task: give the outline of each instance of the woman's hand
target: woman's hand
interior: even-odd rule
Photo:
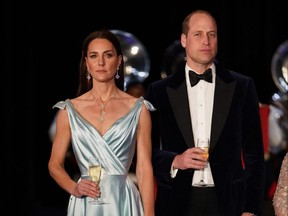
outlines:
[[[101,193],[100,190],[99,186],[94,182],[90,180],[85,179],[81,179],[75,186],[70,194],[78,198],[80,198],[84,196],[86,196],[94,198],[100,196]]]

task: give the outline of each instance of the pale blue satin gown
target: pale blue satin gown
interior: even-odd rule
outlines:
[[[135,152],[137,131],[137,127],[141,110],[144,104],[149,111],[155,110],[153,105],[147,101],[143,97],[139,97],[132,109],[125,115],[116,121],[102,137],[95,128],[86,120],[81,116],[73,106],[70,100],[61,101],[53,106],[62,109],[66,108],[69,116],[72,138],[72,146],[81,175],[81,178],[89,178],[88,173],[88,160],[90,156],[95,156],[107,159],[104,165],[107,169],[100,182],[101,194],[101,199],[109,203],[102,205],[92,205],[88,202],[93,198],[87,197],[77,198],[71,195],[67,211],[67,216],[140,216],[144,215],[139,190],[128,176],[128,172]]]

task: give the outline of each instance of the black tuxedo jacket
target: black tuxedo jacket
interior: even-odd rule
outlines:
[[[226,69],[215,63],[216,65],[216,78],[210,142],[210,151],[209,160],[222,215],[233,216],[240,216],[243,211],[252,212],[258,215],[262,215],[262,205],[264,193],[264,156],[258,98],[253,80],[248,77]],[[175,178],[171,178],[170,173],[171,165],[175,156],[182,153],[188,148],[195,146],[193,136],[185,77],[185,67],[164,79],[152,83],[148,86],[146,94],[146,99],[152,103],[157,110],[151,113],[152,121],[153,167],[157,181],[156,216],[182,215],[186,204],[189,189],[190,189],[194,170],[179,170]]]

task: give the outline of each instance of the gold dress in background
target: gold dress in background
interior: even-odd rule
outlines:
[[[288,214],[288,152],[287,152],[282,162],[282,163],[279,176],[277,185],[276,190],[274,194],[273,200],[273,204],[276,216],[287,216]]]

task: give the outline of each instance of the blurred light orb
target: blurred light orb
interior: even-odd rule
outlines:
[[[125,81],[124,85],[125,89],[127,85],[131,82],[137,81],[140,82],[144,82],[147,77],[149,76],[150,68],[150,59],[148,53],[146,49],[139,39],[137,38],[132,34],[128,32],[123,31],[114,29],[115,30],[109,30],[116,35],[120,42],[122,47],[124,63],[124,72],[125,76],[124,81]]]
[[[286,40],[278,47],[272,59],[271,67],[272,77],[275,84],[280,91],[281,92],[274,93],[272,97],[272,105],[270,109],[269,126],[269,144],[272,151],[278,153],[284,150],[287,151],[288,149],[288,40]]]
[[[287,93],[288,91],[288,40],[286,40],[278,47],[274,55],[273,56],[271,65],[271,69],[273,80],[275,84],[281,92]]]

